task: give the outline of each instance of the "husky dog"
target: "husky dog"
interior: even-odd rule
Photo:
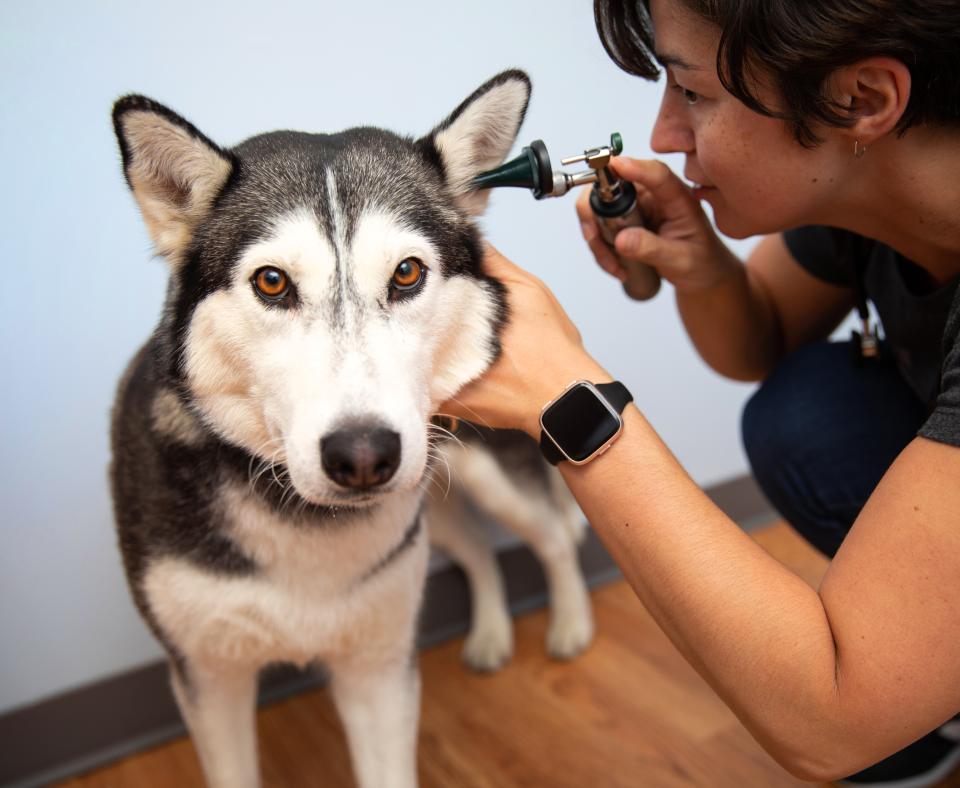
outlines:
[[[413,643],[429,554],[423,499],[430,479],[446,471],[431,416],[442,402],[484,371],[499,353],[498,333],[507,316],[503,286],[481,273],[482,248],[472,217],[482,212],[487,197],[470,186],[475,174],[502,163],[514,141],[529,101],[530,81],[524,73],[508,70],[482,85],[430,134],[416,141],[370,127],[329,135],[282,131],[256,136],[230,149],[220,148],[179,115],[140,95],[118,100],[113,117],[125,174],[157,250],[170,265],[169,288],[159,326],[124,374],[114,410],[112,484],[121,551],[135,603],[170,657],[173,689],[211,785],[235,788],[259,784],[254,716],[258,672],[269,663],[325,664],[359,784],[366,787],[415,786],[419,685]],[[552,594],[551,653],[568,658],[584,647],[593,633],[588,597],[576,563],[574,531],[581,519],[527,437],[480,430],[443,447],[451,476],[481,506],[528,539],[544,563]],[[431,530],[436,541],[466,568],[474,596],[474,618],[464,657],[477,669],[494,669],[511,654],[510,620],[491,548],[462,521],[462,495],[436,500]]]

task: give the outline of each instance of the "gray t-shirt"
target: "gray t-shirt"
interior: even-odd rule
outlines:
[[[954,297],[943,338],[943,357],[941,387],[932,413],[919,432],[921,436],[955,446],[960,446],[960,289]]]
[[[854,288],[859,267],[865,296],[874,304],[883,326],[887,343],[904,378],[920,399],[930,407],[931,415],[918,434],[945,443],[960,446],[960,306],[959,277],[941,287],[931,290],[924,272],[890,247],[847,231],[821,226],[807,226],[784,232],[787,247],[797,262],[816,277],[830,283]]]

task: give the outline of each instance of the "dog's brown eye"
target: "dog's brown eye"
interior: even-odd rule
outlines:
[[[289,289],[289,280],[284,272],[274,267],[265,267],[257,270],[251,280],[258,295],[270,301],[275,301],[284,297]]]
[[[392,286],[396,289],[402,291],[408,291],[413,289],[420,285],[424,277],[425,268],[421,262],[416,258],[410,257],[401,261],[395,270],[392,279]]]

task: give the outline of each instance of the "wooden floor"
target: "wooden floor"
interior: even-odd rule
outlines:
[[[665,638],[622,581],[593,591],[598,636],[589,651],[571,663],[551,662],[543,649],[547,620],[543,611],[521,617],[516,623],[516,654],[511,664],[493,676],[478,676],[465,671],[459,660],[460,639],[422,653],[423,698],[419,752],[421,788],[505,788],[516,787],[587,788],[706,786],[713,788],[771,787],[808,785],[788,776],[765,754]],[[260,710],[258,720],[263,777],[265,786],[353,786],[344,737],[327,693],[318,689]],[[203,785],[198,762],[189,740],[182,739],[62,784],[62,788],[112,788],[118,786],[185,788]],[[826,562],[781,523],[754,532],[755,537],[768,551],[815,586],[826,568]],[[952,778],[940,785],[960,788],[960,779]]]

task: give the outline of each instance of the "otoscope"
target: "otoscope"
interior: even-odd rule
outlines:
[[[542,140],[535,140],[521,151],[520,155],[497,168],[480,174],[473,179],[474,188],[491,188],[504,186],[528,188],[536,199],[562,196],[576,186],[593,183],[589,203],[597,219],[602,239],[612,247],[617,234],[622,228],[643,226],[644,219],[633,184],[617,177],[608,167],[611,159],[623,151],[621,134],[613,132],[609,145],[586,150],[583,154],[561,160],[564,166],[584,161],[591,169],[574,174],[553,170],[546,146]],[[627,277],[623,290],[634,300],[646,300],[652,298],[660,288],[660,276],[654,268],[638,262],[628,260],[625,264]]]

